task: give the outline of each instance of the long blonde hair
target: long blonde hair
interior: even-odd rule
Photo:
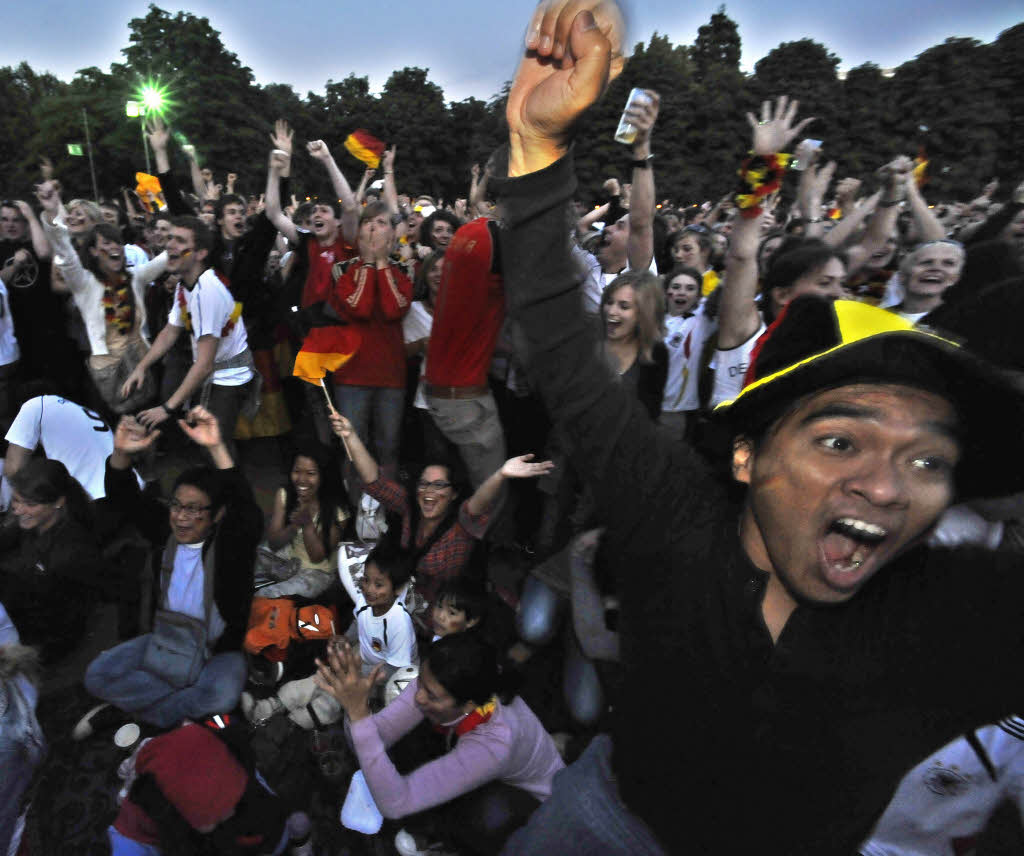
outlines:
[[[602,326],[606,320],[606,308],[618,290],[628,285],[633,288],[637,319],[636,330],[638,349],[638,358],[641,362],[649,364],[653,362],[652,351],[654,344],[664,338],[663,322],[665,313],[665,304],[664,295],[658,276],[648,271],[639,272],[631,271],[619,275],[606,286],[602,294],[601,311]]]

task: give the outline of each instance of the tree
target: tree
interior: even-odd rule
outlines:
[[[0,113],[0,170],[9,192],[19,197],[26,197],[35,173],[35,165],[41,152],[32,146],[38,137],[39,120],[35,107],[63,93],[68,86],[50,74],[37,75],[27,63],[23,62],[16,68],[0,67],[0,101],[5,107]]]
[[[842,132],[840,103],[841,91],[837,70],[840,60],[822,44],[806,38],[797,41],[782,43],[755,64],[755,72],[750,82],[751,92],[757,102],[785,95],[800,100],[800,112],[802,116],[814,116],[816,120],[809,132],[811,136],[829,141],[830,145],[842,145],[840,137]]]
[[[839,176],[850,175],[863,179],[867,178],[874,170],[900,153],[899,145],[890,132],[891,120],[889,81],[876,64],[867,63],[850,70],[842,84],[843,104],[840,140],[834,144],[832,140],[826,140],[827,155],[838,159],[840,163]]]
[[[989,53],[976,39],[954,38],[925,51],[915,59],[897,68],[892,82],[893,100],[898,106],[890,132],[908,154],[914,154],[921,144],[929,154],[930,194],[936,198],[973,198],[987,180],[997,173],[1001,136],[1006,125],[1006,115],[991,84]]]
[[[407,67],[392,73],[385,85],[379,101],[379,135],[390,145],[397,144],[399,154],[395,170],[401,170],[405,186],[415,183],[416,191],[451,200],[457,195],[464,197],[468,184],[468,163],[459,171],[467,174],[464,181],[454,174],[452,123],[439,86],[427,80],[428,69]]]
[[[741,41],[736,23],[725,14],[725,6],[720,6],[708,23],[699,27],[696,39],[690,49],[690,55],[694,65],[697,80],[703,83],[709,74],[723,68],[732,69],[738,72],[741,53]]]

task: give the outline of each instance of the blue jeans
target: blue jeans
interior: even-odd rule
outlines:
[[[242,652],[228,652],[215,655],[204,666],[195,684],[179,690],[141,667],[150,634],[146,634],[102,652],[86,669],[85,685],[90,694],[146,722],[161,728],[167,728],[180,724],[184,718],[198,720],[208,715],[232,710],[237,704],[247,676],[247,665]]]
[[[335,388],[335,400],[338,411],[351,422],[356,432],[367,447],[372,449],[385,476],[393,479],[397,471],[401,427],[405,393],[404,389],[337,384]],[[371,417],[373,426],[372,436],[370,431]]]
[[[612,740],[608,735],[597,735],[578,761],[555,774],[552,794],[533,814],[528,824],[514,833],[501,852],[504,856],[529,856],[558,853],[567,856],[598,854],[605,856],[665,856],[665,852],[644,822],[630,812],[621,801],[611,767]]]

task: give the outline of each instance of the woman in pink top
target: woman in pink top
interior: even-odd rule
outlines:
[[[440,806],[444,807],[435,815],[441,832],[470,853],[498,853],[508,835],[526,822],[534,809],[550,795],[553,775],[565,766],[552,740],[530,708],[520,698],[508,692],[507,675],[500,672],[495,651],[471,631],[443,637],[432,645],[423,658],[419,675],[397,699],[373,716],[366,703],[378,671],[365,678],[360,675],[358,653],[344,645],[330,647],[328,663],[320,663],[316,683],[334,696],[348,712],[352,742],[369,789],[383,817],[398,818]],[[386,750],[426,719],[445,735],[447,752],[404,776],[398,773]]]

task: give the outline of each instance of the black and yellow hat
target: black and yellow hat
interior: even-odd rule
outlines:
[[[739,432],[773,423],[805,395],[855,383],[895,383],[922,388],[940,395],[953,404],[963,425],[963,452],[956,479],[959,498],[1007,495],[1024,489],[1024,469],[1016,455],[1024,432],[1024,397],[998,369],[935,331],[919,328],[894,313],[855,301],[833,301],[807,296],[792,301],[760,339],[753,352],[742,391],[734,399],[720,403],[715,412]]]

